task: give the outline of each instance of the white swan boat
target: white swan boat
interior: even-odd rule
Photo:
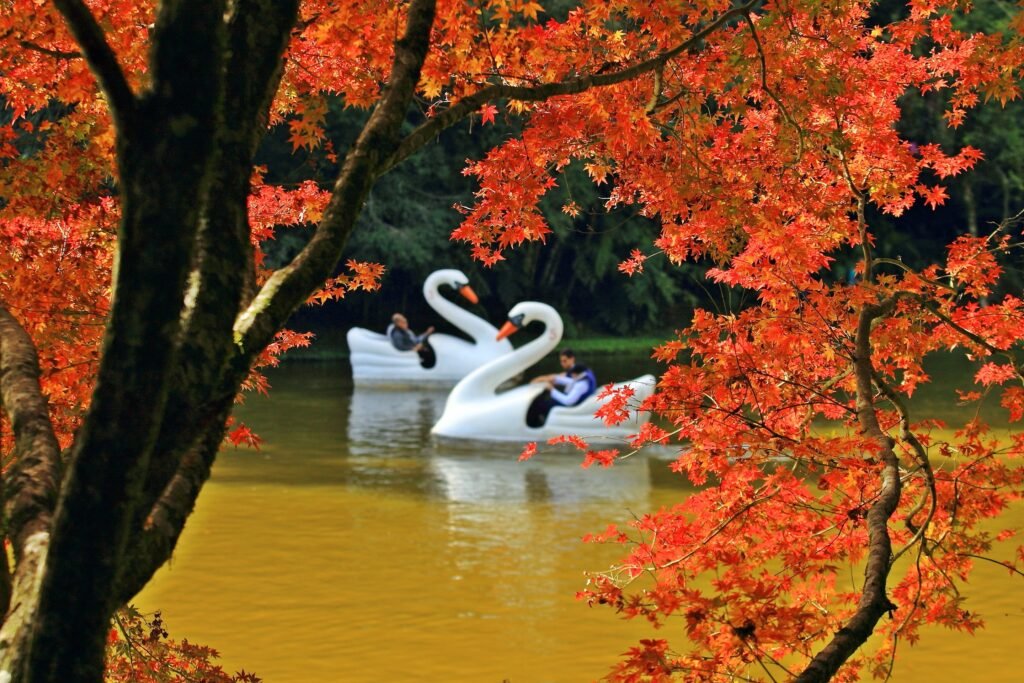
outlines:
[[[546,328],[540,336],[509,354],[500,357],[475,370],[458,383],[450,393],[443,413],[430,432],[437,437],[494,441],[543,441],[555,436],[572,434],[587,438],[597,438],[591,445],[600,448],[610,439],[620,441],[633,434],[649,419],[649,414],[634,410],[631,417],[619,425],[610,426],[594,416],[601,403],[597,397],[600,390],[578,405],[570,407],[556,406],[552,408],[544,424],[538,427],[528,426],[526,420],[528,408],[548,388],[542,383],[525,384],[499,393],[498,387],[538,362],[557,346],[563,334],[562,319],[551,306],[538,302],[520,302],[509,312],[509,319],[499,336],[506,336],[533,321],[543,322]],[[634,407],[654,392],[655,376],[648,374],[615,386],[629,385],[634,391],[633,403]]]
[[[427,303],[441,316],[472,338],[472,342],[451,335],[435,333],[429,336],[429,343],[436,355],[436,363],[429,367],[425,367],[416,351],[400,351],[394,347],[387,335],[362,328],[351,328],[347,334],[354,385],[397,386],[451,386],[481,365],[512,351],[512,344],[506,339],[497,339],[497,329],[485,320],[445,298],[438,289],[443,285],[450,286],[473,303],[477,303],[477,297],[467,283],[468,279],[460,270],[443,269],[431,273],[424,282],[423,291]]]

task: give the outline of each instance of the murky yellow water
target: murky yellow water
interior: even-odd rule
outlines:
[[[268,442],[260,452],[228,450],[221,456],[174,557],[136,601],[144,610],[161,609],[172,635],[219,648],[226,669],[255,671],[269,683],[353,683],[389,681],[529,683],[590,681],[600,678],[620,653],[641,637],[672,637],[576,601],[585,570],[606,568],[617,556],[617,549],[580,544],[580,536],[687,495],[659,458],[635,459],[609,470],[581,470],[574,453],[549,454],[518,464],[514,447],[440,445],[429,438],[429,428],[442,409],[444,392],[352,391],[345,365],[295,365],[275,375],[272,398],[252,398],[239,412]],[[992,683],[1022,681],[1016,654],[1024,646],[1021,580],[996,567],[980,568],[966,608],[986,614],[990,627],[976,638],[930,632],[918,647],[904,649],[895,680],[943,683],[982,680]]]

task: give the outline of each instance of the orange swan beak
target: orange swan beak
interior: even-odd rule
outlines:
[[[466,299],[473,304],[477,304],[479,301],[477,296],[472,288],[467,284],[461,286],[458,290],[461,295]]]
[[[519,326],[510,321],[506,321],[502,328],[499,331],[496,337],[496,340],[502,340],[518,331]]]

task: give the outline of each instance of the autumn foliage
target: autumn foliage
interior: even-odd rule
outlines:
[[[170,638],[160,613],[145,615],[130,605],[115,616],[108,638],[108,654],[105,680],[115,683],[121,681],[143,683],[188,683],[199,681],[206,683],[261,683],[261,678],[244,670],[229,675],[215,661],[220,654],[212,648]]]
[[[11,0],[0,8],[0,91],[7,108],[0,125],[0,303],[35,344],[53,434],[82,489],[38,481],[59,507],[52,554],[97,571],[97,592],[82,612],[98,624],[169,555],[221,441],[256,442],[244,424],[225,429],[229,401],[243,388],[266,389],[256,370],[307,338],[280,330],[295,307],[376,286],[382,267],[344,260],[344,245],[373,181],[461,120],[484,126],[520,117],[523,131],[464,169],[480,187],[453,234],[485,265],[500,262],[507,250],[551,233],[536,205],[570,164],[582,166],[612,207],[632,206],[661,227],[622,259],[621,271],[641,277],[647,259],[705,263],[710,281],[752,293],[755,303],[738,311],[697,311],[689,326],[655,352],[666,365],[655,395],[640,406],[661,416],[631,444],[682,442],[675,469],[702,488],[677,506],[643,516],[629,531],[610,529],[596,539],[628,544],[619,570],[594,576],[582,597],[656,624],[682,623],[688,640],[643,640],[611,674],[616,680],[715,680],[774,671],[806,681],[888,675],[897,643],[915,641],[928,623],[970,631],[982,621],[962,608],[961,592],[976,561],[996,561],[1018,575],[1022,554],[993,558],[994,541],[1010,537],[990,524],[1021,493],[1020,436],[997,434],[975,417],[953,430],[908,407],[929,355],[959,349],[985,362],[957,402],[997,393],[1011,423],[1024,417],[1021,300],[1001,286],[1003,267],[1020,239],[1015,221],[951,242],[944,261],[919,268],[877,255],[873,220],[946,201],[945,183],[983,161],[974,148],[951,149],[901,136],[899,98],[942,92],[949,126],[959,126],[978,102],[1014,100],[1024,55],[1019,14],[1000,33],[972,34],[958,30],[959,1],[913,0],[891,21],[862,0],[768,2],[587,0],[566,7],[520,0],[304,1],[293,17],[290,3],[150,3]],[[252,158],[268,126],[285,126],[294,149],[319,150],[339,168],[331,183],[273,187]],[[146,486],[138,498],[125,494],[126,519],[108,518],[114,565],[96,564],[75,541],[70,509],[105,511],[89,491],[128,469],[120,496],[137,476]],[[373,110],[352,148],[335,150],[323,133],[329,102]],[[288,265],[269,270],[259,246],[290,224],[315,228],[308,247]],[[33,462],[6,385],[2,451],[31,476]],[[49,531],[52,507],[34,510],[44,496],[8,507]],[[571,441],[587,451],[586,462],[610,466],[618,453]],[[829,268],[840,258],[857,263],[853,280],[833,278]],[[837,582],[853,565],[866,577],[856,593]],[[634,405],[620,395],[602,416],[613,421]],[[140,414],[149,438],[117,425]],[[883,643],[867,656],[856,651],[876,631]],[[53,671],[91,655],[68,650]],[[15,532],[15,555],[39,552]],[[57,577],[39,593],[64,600]],[[56,560],[45,577],[72,574]],[[154,546],[131,545],[149,534],[162,535]]]

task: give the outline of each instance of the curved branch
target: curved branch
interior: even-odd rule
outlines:
[[[901,495],[898,459],[893,449],[894,441],[884,433],[879,424],[872,399],[874,374],[870,336],[874,321],[892,310],[896,301],[891,298],[880,304],[867,305],[861,309],[858,321],[855,343],[854,371],[857,385],[856,402],[858,421],[864,433],[874,439],[879,445],[878,457],[881,461],[881,484],[878,496],[866,515],[868,535],[868,552],[865,570],[865,579],[857,609],[847,622],[812,660],[801,674],[794,679],[795,683],[824,683],[830,680],[838,670],[870,636],[880,618],[895,608],[886,595],[886,584],[892,561],[892,546],[887,522],[897,508]]]
[[[419,80],[420,71],[428,51],[435,12],[435,0],[412,0],[409,7],[405,32],[396,43],[390,78],[371,116],[346,157],[324,216],[307,246],[286,266],[278,270],[269,278],[248,308],[239,317],[235,324],[234,335],[242,356],[250,359],[264,347],[290,316],[332,272],[341,257],[342,251],[373,183],[388,167],[387,160],[393,158],[404,120]]]
[[[54,4],[63,17],[74,38],[81,48],[88,64],[105,95],[115,122],[120,130],[126,130],[132,118],[136,103],[135,98],[113,51],[107,42],[103,31],[89,9],[82,0],[54,0]]]
[[[695,46],[733,18],[748,15],[762,0],[751,0],[746,3],[724,12],[704,28],[676,47],[644,61],[616,72],[593,74],[532,87],[497,84],[490,85],[464,98],[418,127],[404,139],[391,157],[384,162],[382,172],[388,170],[417,151],[444,130],[457,123],[479,109],[483,104],[504,98],[522,101],[542,101],[558,95],[575,94],[598,87],[604,87],[628,81],[646,73],[662,69],[667,62]]]
[[[900,417],[900,438],[911,446],[925,476],[928,488],[928,496],[922,499],[916,509],[908,511],[905,522],[908,528],[914,535],[904,548],[893,555],[893,563],[924,537],[937,509],[937,503],[938,497],[933,469],[926,450],[923,445],[910,428],[909,410],[903,400],[878,372],[874,372],[875,383],[890,402],[895,408]],[[926,500],[930,503],[928,513],[923,523],[919,526],[914,525],[913,518],[923,506]]]

